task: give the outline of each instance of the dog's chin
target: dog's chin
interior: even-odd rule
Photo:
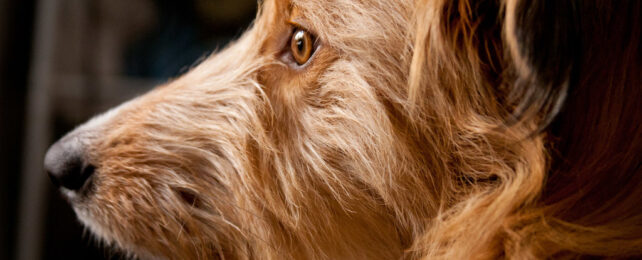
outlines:
[[[95,240],[101,245],[112,251],[122,254],[132,259],[167,259],[167,257],[155,254],[149,250],[132,244],[127,241],[123,241],[120,237],[109,229],[107,224],[102,224],[95,218],[93,213],[89,210],[86,199],[79,199],[77,195],[68,198],[77,217],[81,223]],[[64,194],[66,198],[68,195]]]
[[[100,215],[94,212],[92,204],[91,197],[79,196],[73,192],[67,192],[63,191],[63,196],[67,198],[73,209],[78,219],[85,228],[89,235],[100,245],[113,252],[126,256],[127,259],[139,259],[143,260],[150,259],[156,260],[171,259],[175,257],[161,255],[153,250],[148,249],[124,238],[128,235],[122,236],[109,227],[115,226],[109,222],[108,216]],[[212,251],[213,255],[209,256],[210,259],[223,259],[220,254]],[[155,239],[155,237],[151,236],[147,239]]]

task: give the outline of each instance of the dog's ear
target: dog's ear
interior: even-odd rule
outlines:
[[[639,53],[639,50],[631,50],[631,43],[639,43],[639,35],[633,35],[640,30],[640,1],[593,1],[573,0],[563,1],[541,0],[536,1],[520,0],[505,0],[504,39],[517,79],[512,89],[511,100],[519,100],[515,114],[522,115],[532,112],[544,116],[542,124],[547,125],[559,112],[565,102],[567,94],[580,87],[584,72],[592,70],[591,66],[598,67],[602,61],[620,58],[624,61],[631,60],[627,55]],[[630,66],[626,63],[619,63],[617,67]]]
[[[539,82],[561,85],[567,78],[574,59],[578,55],[577,46],[579,46],[579,33],[578,16],[574,1],[540,1],[510,0],[506,2],[505,26],[506,42],[520,77],[535,77]]]
[[[582,0],[556,1],[507,0],[505,8],[504,38],[517,79],[512,89],[510,99],[518,103],[515,113],[517,117],[537,113],[545,115],[542,125],[547,125],[558,112],[564,102],[571,73],[582,54],[579,49],[582,33],[579,9],[577,5],[581,4]]]
[[[578,219],[594,223],[609,220],[609,216],[625,216],[619,224],[633,223],[642,216],[642,208],[631,206],[639,203],[642,195],[642,174],[640,166],[642,107],[639,102],[642,98],[642,1],[578,0],[505,0],[504,40],[516,78],[511,87],[513,96],[519,98],[515,114],[543,116],[542,125],[548,125],[547,131],[553,160],[543,198],[546,203],[559,210],[560,216],[567,220]],[[639,238],[642,231],[641,225],[631,225],[620,230],[607,230],[613,234]],[[604,253],[609,253],[609,246],[604,246]]]

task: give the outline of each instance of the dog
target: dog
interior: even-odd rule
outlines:
[[[133,257],[148,259],[517,259],[603,257],[633,257],[642,255],[642,175],[640,171],[642,96],[642,3],[638,1],[408,0],[361,1],[357,0],[263,0],[253,26],[235,42],[180,77],[88,121],[55,143],[45,156],[45,168],[84,225],[102,242]]]

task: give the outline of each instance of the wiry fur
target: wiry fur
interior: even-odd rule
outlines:
[[[92,162],[97,168],[89,194],[72,199],[79,218],[101,239],[137,256],[182,259],[226,258],[233,259],[466,259],[573,257],[584,255],[625,256],[642,255],[642,213],[640,209],[640,127],[623,121],[640,122],[640,59],[607,64],[632,73],[613,73],[595,77],[616,93],[604,98],[623,106],[603,111],[606,100],[598,101],[595,113],[612,130],[607,138],[623,149],[621,153],[601,155],[599,163],[591,154],[601,151],[560,148],[578,135],[564,130],[567,123],[592,125],[588,115],[576,113],[586,103],[565,95],[572,87],[589,88],[586,65],[602,58],[583,58],[607,50],[586,46],[560,69],[547,67],[530,47],[545,39],[530,35],[528,20],[520,18],[521,1],[357,1],[353,0],[297,1],[265,0],[254,26],[239,40],[179,78],[127,104],[88,127],[79,127]],[[291,30],[288,20],[294,19],[319,37],[320,46],[308,67],[293,69],[278,59]],[[617,40],[633,42],[611,58],[640,56],[640,25],[613,34],[630,35]],[[570,161],[577,164],[593,163],[592,168],[575,169],[555,162],[575,157],[575,153],[588,153],[587,159]],[[640,21],[639,3],[632,6],[626,26]],[[545,128],[557,114],[575,116],[565,122],[552,121],[556,129]],[[612,199],[593,199],[592,190]],[[578,144],[600,142],[579,137]],[[559,47],[565,39],[550,39]],[[564,101],[572,103],[560,113]]]

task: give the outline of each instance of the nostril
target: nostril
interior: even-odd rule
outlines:
[[[84,179],[83,183],[84,181],[85,183],[87,179],[92,176],[95,170],[95,166],[94,166],[90,164],[86,164],[83,169],[82,171],[82,175]]]
[[[87,161],[84,153],[84,149],[75,138],[63,138],[52,146],[46,154],[44,164],[46,171],[54,185],[72,190],[80,190],[95,171],[95,167]]]

